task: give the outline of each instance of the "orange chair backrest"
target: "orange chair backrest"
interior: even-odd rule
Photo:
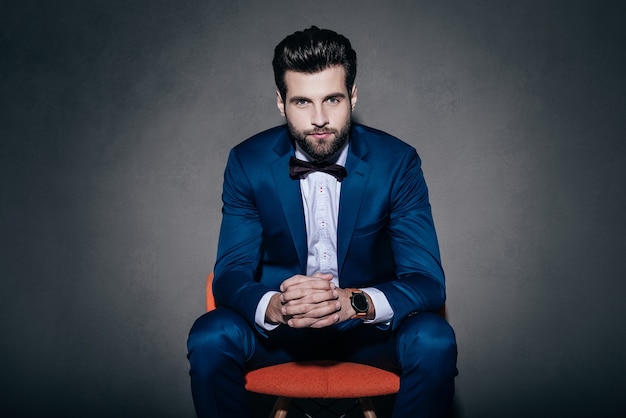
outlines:
[[[207,312],[215,309],[216,307],[215,301],[212,290],[212,284],[214,275],[212,272],[208,275],[206,283],[206,308]]]

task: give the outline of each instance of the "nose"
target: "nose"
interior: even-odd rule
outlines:
[[[314,107],[311,122],[311,124],[317,127],[322,127],[328,124],[329,122],[327,114],[323,106],[324,105],[318,105]]]

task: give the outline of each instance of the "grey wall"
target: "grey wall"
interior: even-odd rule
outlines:
[[[129,417],[192,417],[184,340],[192,321],[203,312],[203,279],[213,266],[220,216],[221,175],[229,148],[254,133],[282,122],[275,107],[270,60],[274,45],[287,34],[314,23],[347,34],[360,56],[358,120],[396,135],[416,146],[423,159],[448,280],[448,316],[457,333],[460,353],[456,404],[459,417],[565,417],[616,416],[626,388],[626,336],[623,328],[625,280],[626,77],[624,7],[618,1],[457,1],[287,1],[259,2],[241,1],[147,1],[3,2],[0,8],[0,241],[0,347],[1,369],[0,412],[2,416]]]

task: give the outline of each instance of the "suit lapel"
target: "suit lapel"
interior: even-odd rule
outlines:
[[[342,182],[340,199],[337,238],[338,242],[337,246],[338,268],[341,275],[348,248],[350,244],[360,209],[364,202],[366,186],[369,180],[371,169],[370,165],[363,158],[369,150],[364,142],[360,138],[355,128],[351,131],[350,147],[346,163],[346,168],[348,175]]]
[[[289,159],[293,153],[293,149],[288,139],[286,138],[275,150],[280,156],[271,166],[272,174],[283,212],[291,234],[297,252],[302,273],[306,273],[307,254],[308,254],[305,222],[304,217],[304,212],[299,181],[292,180],[289,175]],[[287,147],[283,146],[287,143]]]

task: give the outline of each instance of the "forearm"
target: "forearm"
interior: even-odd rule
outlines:
[[[385,294],[394,313],[392,324],[394,327],[404,318],[414,313],[429,311],[434,312],[439,310],[443,305],[445,301],[445,287],[442,281],[430,277],[417,274],[404,276],[399,279],[375,286]]]

